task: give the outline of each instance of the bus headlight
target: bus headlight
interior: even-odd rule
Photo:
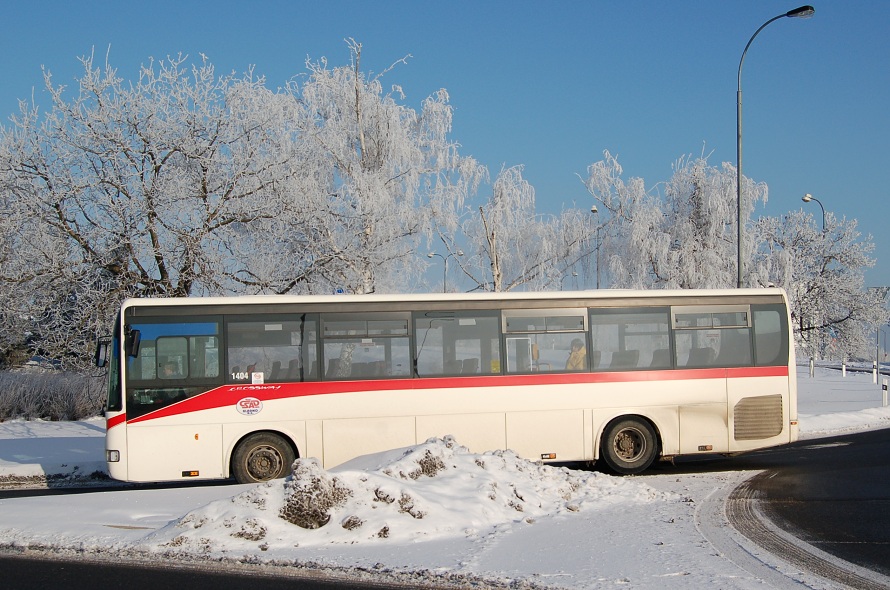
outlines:
[[[106,458],[107,462],[120,462],[120,451],[116,450],[106,450]]]

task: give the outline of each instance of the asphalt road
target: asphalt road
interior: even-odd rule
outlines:
[[[337,587],[333,585],[304,585],[298,581],[285,578],[275,578],[227,573],[103,563],[83,562],[54,559],[37,559],[4,555],[0,560],[0,568],[3,572],[3,586],[12,590],[35,590],[49,588],[98,588],[139,590],[153,588],[187,588],[191,590],[254,589],[260,586],[265,589],[303,588],[308,589],[328,589]]]
[[[873,431],[802,441],[786,446],[763,450],[728,458],[699,458],[680,461],[676,466],[664,465],[654,468],[655,473],[671,472],[686,473],[721,470],[765,470],[734,492],[727,507],[727,515],[734,526],[762,547],[792,563],[850,587],[877,587],[867,581],[852,579],[834,571],[830,564],[813,557],[768,532],[768,526],[746,524],[745,519],[755,519],[758,510],[781,530],[834,557],[885,576],[890,576],[890,428]],[[756,501],[757,508],[741,506],[748,501]]]
[[[862,567],[890,576],[890,428],[873,431],[799,443],[781,453],[782,465],[766,476],[757,478],[756,486],[768,517],[781,528],[821,550]]]
[[[286,575],[275,576],[263,572],[246,570],[238,571],[158,564],[154,566],[125,563],[78,561],[55,558],[38,558],[8,555],[0,555],[0,571],[2,575],[2,587],[11,590],[42,590],[60,588],[71,590],[94,589],[156,590],[160,588],[184,588],[190,590],[311,590],[403,589],[407,587],[378,584],[366,581],[330,580],[307,574],[302,576]]]

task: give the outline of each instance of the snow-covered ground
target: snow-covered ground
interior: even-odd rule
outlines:
[[[474,454],[447,438],[406,449],[363,457],[326,473],[313,460],[300,461],[299,477],[260,485],[193,486],[165,489],[133,489],[0,500],[0,548],[16,551],[47,550],[95,557],[122,556],[154,563],[166,559],[201,560],[323,569],[333,573],[415,582],[474,583],[480,586],[587,588],[760,588],[764,586],[828,588],[834,585],[770,556],[725,524],[721,503],[737,484],[752,476],[753,472],[673,473],[668,470],[641,477],[614,477],[597,472],[543,466],[520,459],[510,452]],[[104,469],[102,420],[65,423],[13,421],[0,424],[0,484],[48,479],[51,487],[79,482]],[[883,408],[880,387],[872,383],[872,376],[819,369],[814,380],[802,368],[799,375],[801,438],[809,438],[890,426],[890,408]]]

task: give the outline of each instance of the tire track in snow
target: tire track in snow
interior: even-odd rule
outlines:
[[[725,557],[750,574],[776,588],[833,588],[840,583],[844,587],[865,590],[886,590],[890,585],[890,579],[832,556],[779,529],[763,512],[757,490],[759,482],[772,476],[771,472],[765,471],[747,479],[733,489],[729,489],[732,483],[713,491],[696,511],[696,525],[703,536]]]

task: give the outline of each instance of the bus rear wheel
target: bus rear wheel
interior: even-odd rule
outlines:
[[[653,428],[647,421],[637,418],[624,418],[612,422],[604,432],[601,445],[601,455],[609,468],[616,473],[623,475],[629,475],[641,473],[650,466],[657,456],[657,439]]]
[[[240,443],[233,454],[232,471],[235,478],[239,483],[257,483],[285,477],[290,474],[295,457],[294,449],[281,437],[272,433],[258,433],[248,437]]]

